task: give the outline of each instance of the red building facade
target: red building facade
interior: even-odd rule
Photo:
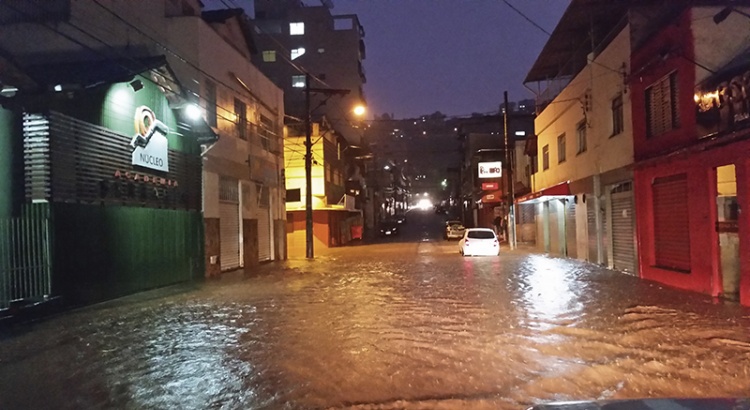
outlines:
[[[750,210],[750,119],[750,59],[744,57],[744,40],[735,41],[733,31],[749,23],[741,13],[733,13],[724,20],[710,17],[720,15],[721,7],[694,7],[682,11],[655,33],[634,46],[631,58],[632,68],[628,83],[633,105],[634,177],[639,273],[642,278],[658,281],[675,287],[738,300],[750,306],[750,213],[739,210]]]

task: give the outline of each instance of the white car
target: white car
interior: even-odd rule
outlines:
[[[500,245],[497,237],[495,233],[492,229],[484,228],[470,228],[465,231],[464,237],[459,242],[459,252],[464,256],[477,256],[481,255],[488,256],[495,256],[499,255]]]
[[[451,221],[446,221],[446,225],[444,237],[446,239],[461,239],[464,235],[466,229],[460,221],[456,220],[449,220]]]

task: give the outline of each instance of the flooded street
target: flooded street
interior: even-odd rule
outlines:
[[[455,243],[441,240],[442,219],[432,213],[410,215],[406,233],[381,243],[335,249],[311,261],[297,260],[263,266],[253,276],[227,275],[223,280],[159,290],[68,313],[8,331],[0,338],[0,408],[364,408],[450,409],[521,408],[544,401],[606,398],[744,396],[750,391],[750,310],[731,304],[715,303],[708,297],[666,288],[586,263],[505,249],[499,257],[462,258]]]

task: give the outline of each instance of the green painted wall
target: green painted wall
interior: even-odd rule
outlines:
[[[23,186],[24,188],[22,166],[23,156],[23,139],[20,127],[20,121],[18,115],[11,112],[0,107],[0,218],[8,218],[14,216],[14,211],[23,199]]]
[[[197,212],[130,207],[86,205],[58,203],[51,204],[54,232],[53,265],[53,294],[62,295],[67,302],[73,304],[85,304],[113,298],[161,286],[202,278],[204,270],[202,215]]]

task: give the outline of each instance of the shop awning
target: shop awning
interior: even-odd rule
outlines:
[[[516,199],[516,203],[533,203],[542,201],[553,198],[568,196],[572,195],[570,190],[569,181],[566,181],[561,183],[523,196]]]

